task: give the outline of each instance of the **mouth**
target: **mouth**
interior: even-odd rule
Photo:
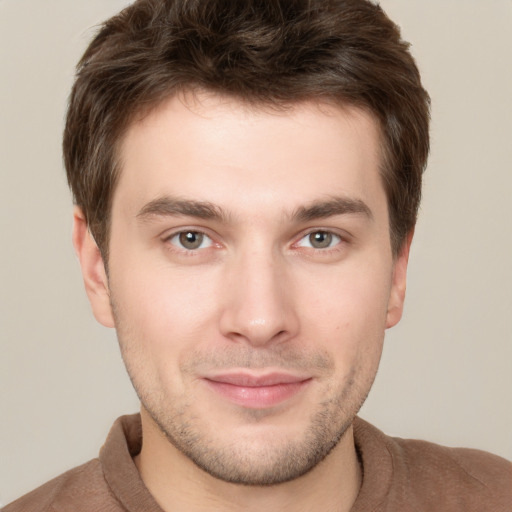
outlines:
[[[235,404],[246,408],[257,409],[262,409],[274,407],[290,399],[304,389],[312,381],[310,377],[297,376],[286,373],[271,373],[263,375],[258,375],[242,372],[234,372],[204,378],[205,383],[217,394]]]

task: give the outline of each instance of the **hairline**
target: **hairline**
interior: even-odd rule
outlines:
[[[272,98],[244,97],[225,91],[217,91],[213,89],[195,84],[185,84],[160,95],[150,102],[136,106],[127,114],[114,137],[111,153],[112,168],[111,177],[112,186],[108,200],[108,206],[104,223],[104,228],[100,250],[106,269],[108,265],[111,228],[111,219],[113,200],[123,167],[122,148],[125,140],[130,129],[135,125],[142,122],[165,103],[176,97],[191,98],[198,101],[201,94],[235,100],[242,106],[256,112],[284,113],[295,108],[299,105],[309,103],[314,105],[321,110],[324,107],[333,107],[343,111],[355,110],[368,114],[375,123],[379,139],[379,174],[386,197],[386,204],[388,215],[390,241],[393,258],[397,257],[405,242],[406,236],[402,236],[400,241],[392,224],[391,211],[389,204],[388,181],[392,172],[392,153],[381,118],[370,106],[341,96],[323,95],[306,96],[288,100],[277,100]]]

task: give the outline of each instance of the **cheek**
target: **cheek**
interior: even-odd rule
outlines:
[[[302,309],[309,312],[308,316],[312,319],[319,328],[342,333],[348,331],[371,330],[384,331],[390,289],[391,279],[383,272],[370,271],[372,265],[368,265],[361,272],[354,268],[346,268],[329,272],[320,283],[317,276],[299,287],[308,291],[302,299],[304,305]]]
[[[302,326],[305,339],[311,339],[333,354],[338,372],[348,376],[356,367],[359,376],[365,380],[372,379],[379,362],[383,343],[390,286],[390,280],[385,271],[379,271],[370,265],[365,265],[363,272],[354,267],[331,272],[327,279],[323,281],[323,286],[319,286],[318,279],[315,286],[309,286],[309,292],[302,297]]]
[[[153,268],[153,271],[135,272],[133,266],[128,279],[117,266],[117,274],[111,277],[111,293],[117,334],[123,358],[129,374],[138,393],[144,403],[151,403],[158,395],[162,401],[170,390],[177,395],[184,391],[184,384],[180,370],[189,353],[198,345],[198,339],[209,339],[204,326],[204,304],[198,304],[197,287],[180,281],[175,275],[173,279],[165,278],[165,273]]]
[[[199,340],[198,333],[202,332],[204,339],[206,326],[215,314],[216,303],[215,296],[216,286],[214,276],[201,272],[181,271],[156,264],[144,265],[140,259],[138,264],[116,267],[116,273],[111,276],[110,285],[116,311],[116,327],[123,330],[131,341],[144,346],[147,351],[156,354],[163,352],[176,351],[193,343],[197,345]]]

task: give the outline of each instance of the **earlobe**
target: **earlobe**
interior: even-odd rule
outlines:
[[[386,328],[390,328],[397,324],[400,321],[403,311],[406,289],[408,259],[414,231],[411,231],[408,235],[399,254],[396,258],[394,264],[391,288],[387,313]]]
[[[108,281],[102,256],[98,247],[88,228],[87,222],[83,213],[79,207],[75,206],[73,217],[73,232],[72,236],[74,248],[80,262],[85,288],[95,317],[98,322],[107,327],[114,327],[114,322],[110,300]]]

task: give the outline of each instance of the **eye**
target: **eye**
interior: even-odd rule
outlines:
[[[198,231],[191,231],[183,231],[175,234],[169,238],[169,242],[174,245],[181,249],[186,249],[184,250],[190,251],[207,248],[212,246],[213,242],[210,237],[203,233]]]
[[[328,231],[315,231],[311,232],[302,238],[297,245],[300,247],[310,247],[316,249],[326,249],[334,247],[342,241],[340,236]]]

